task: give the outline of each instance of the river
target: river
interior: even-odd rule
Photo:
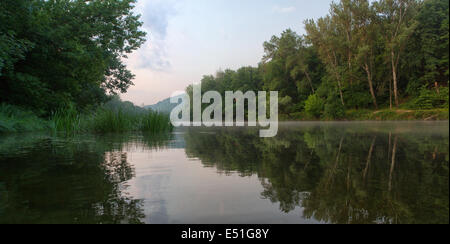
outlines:
[[[0,223],[100,223],[104,224],[135,223],[162,224],[328,224],[384,223],[389,224],[427,223],[449,223],[449,121],[442,122],[316,122],[282,123],[275,138],[259,138],[258,128],[180,128],[169,134],[160,135],[130,134],[60,136],[37,133],[0,135]]]

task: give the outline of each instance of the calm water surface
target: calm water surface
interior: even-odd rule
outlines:
[[[208,223],[449,223],[449,122],[408,122],[386,123],[367,122],[363,123],[283,123],[277,137],[264,139],[258,137],[258,130],[254,128],[192,128],[178,129],[170,135],[117,134],[104,136],[90,135],[67,137],[36,134],[0,135],[0,223]]]

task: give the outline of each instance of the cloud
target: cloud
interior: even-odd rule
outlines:
[[[141,48],[137,54],[133,56],[133,60],[134,68],[141,69],[149,69],[159,71],[168,71],[171,67],[171,63],[167,55],[167,38],[170,19],[176,15],[175,1],[171,0],[140,0],[136,7],[136,12],[142,15],[141,19],[144,23],[143,27],[147,33],[147,41]]]
[[[175,3],[173,1],[163,0],[146,0],[141,2],[140,6],[138,6],[141,10],[141,14],[143,15],[144,23],[144,28],[148,29],[154,36],[161,39],[165,39],[167,34],[167,30],[169,25],[169,19],[176,15],[176,10],[174,6]]]
[[[281,14],[287,13],[291,13],[295,11],[296,9],[296,8],[292,6],[286,7],[275,6],[274,8],[274,12],[279,13],[283,13]]]

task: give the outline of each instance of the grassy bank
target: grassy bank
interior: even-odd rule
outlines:
[[[86,132],[101,133],[115,133],[136,131],[153,133],[164,132],[168,132],[172,130],[169,117],[168,115],[150,111],[140,111],[128,110],[121,108],[116,109],[106,108],[101,108],[91,114],[79,114],[75,111],[70,109],[57,112],[51,119],[52,129],[57,132],[80,133]]]
[[[445,120],[449,120],[449,110],[447,109],[414,110],[400,109],[395,109],[391,110],[389,109],[377,110],[377,111],[366,109],[361,109],[359,110],[345,110],[345,117],[337,120],[348,121],[416,121],[424,121]],[[315,121],[322,120],[326,121],[330,119],[323,118],[319,118],[313,117],[304,112],[302,113],[295,113],[288,115],[280,115],[280,120],[285,121]]]
[[[168,115],[158,113],[132,106],[116,106],[106,105],[96,110],[89,113],[80,113],[72,107],[65,108],[56,112],[48,119],[44,119],[40,118],[33,113],[15,106],[7,105],[0,105],[0,133],[12,133],[23,132],[44,131],[74,133],[113,133],[138,131],[140,132],[153,133],[168,132],[172,130],[172,126]]]
[[[14,133],[17,132],[24,132],[51,130],[52,124],[50,121],[40,118],[30,111],[25,110],[19,107],[5,104],[0,104],[0,133],[5,133],[10,132]]]
[[[23,109],[16,106],[0,104],[0,133],[12,133],[42,131],[73,133],[107,133],[138,132],[155,133],[168,132],[173,129],[168,115],[147,110],[130,105],[124,106],[122,103],[120,106],[108,104],[90,113],[80,113],[71,107],[55,112],[51,118],[47,119],[40,118],[32,112]],[[348,121],[407,121],[420,120],[424,121],[443,120],[449,120],[449,109],[413,110],[402,109],[394,110],[386,109],[377,111],[365,109],[359,110],[346,110],[344,118],[337,120]],[[310,116],[306,113],[302,112],[288,115],[279,115],[280,121],[308,121],[329,120],[324,118],[320,119]]]
[[[383,121],[416,120],[432,121],[435,120],[449,120],[449,109],[442,109],[420,110],[404,110],[400,109],[396,110],[385,109],[385,110],[374,111],[366,110],[350,110],[346,112],[347,118],[350,120],[368,120]]]

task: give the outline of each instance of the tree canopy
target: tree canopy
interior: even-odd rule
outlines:
[[[402,105],[410,109],[448,107],[448,93],[449,71],[448,65],[449,15],[449,3],[445,0],[380,0],[376,1],[360,0],[342,0],[331,4],[329,14],[321,18],[304,22],[306,34],[302,36],[289,29],[263,43],[264,56],[257,68],[247,67],[238,71],[227,70],[214,76],[206,76],[202,81],[202,90],[218,89],[222,93],[227,90],[279,90],[280,113],[289,114],[305,111],[315,117],[324,117],[332,119],[343,117],[344,109],[374,109],[398,106]],[[257,77],[257,82],[243,79],[235,74],[252,70],[252,77]]]
[[[127,55],[138,48],[144,43],[146,33],[141,30],[142,23],[139,16],[132,12],[136,0],[52,0],[48,1],[40,0],[3,0],[0,7],[0,101],[32,108],[44,115],[68,104],[75,104],[79,109],[92,105],[100,103],[105,100],[108,93],[114,94],[126,91],[132,84],[133,75],[127,68],[123,62]]]

